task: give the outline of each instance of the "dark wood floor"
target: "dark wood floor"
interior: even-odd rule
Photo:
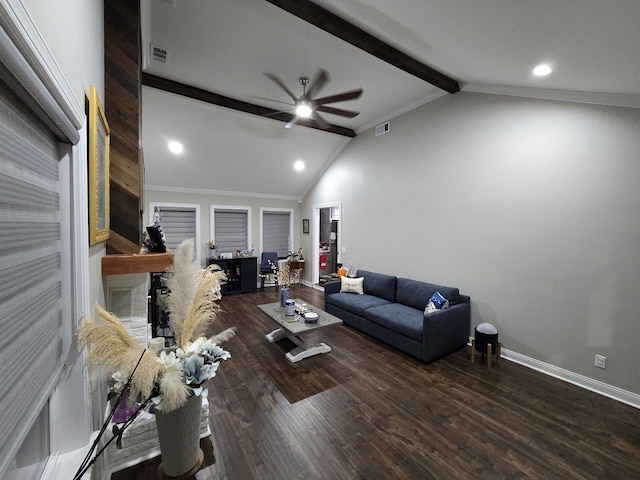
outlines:
[[[464,349],[428,366],[344,325],[325,330],[323,339],[334,351],[292,364],[283,355],[294,346],[287,339],[271,345],[263,337],[277,325],[255,306],[278,300],[273,288],[269,292],[225,297],[213,331],[235,325],[239,334],[225,345],[233,357],[225,362],[209,385],[213,453],[216,461],[196,474],[196,479],[261,480],[324,479],[568,479],[640,479],[640,410],[507,361],[489,372],[484,364],[470,362],[470,349]],[[113,480],[140,480],[156,478],[157,460],[113,475]],[[309,303],[323,307],[322,292],[297,285],[291,293]]]

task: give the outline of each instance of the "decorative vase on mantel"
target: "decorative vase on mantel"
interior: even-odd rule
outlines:
[[[289,287],[285,287],[283,286],[280,291],[280,303],[283,308],[285,305],[286,300],[290,299],[290,291]]]
[[[216,258],[218,254],[218,249],[216,248],[211,248],[209,249],[210,253],[210,258]]]
[[[192,477],[200,468],[204,460],[204,454],[200,446],[200,425],[202,409],[202,397],[193,394],[183,406],[170,412],[155,411],[155,415],[161,454],[161,464],[159,468],[160,479],[187,479]]]

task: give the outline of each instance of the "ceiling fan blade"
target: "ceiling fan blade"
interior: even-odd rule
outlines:
[[[318,93],[328,82],[330,78],[328,72],[323,69],[319,69],[318,73],[312,82],[309,86],[306,95],[309,98],[313,98],[314,94]]]
[[[249,97],[254,99],[278,103],[288,105],[292,108],[294,107],[294,104],[290,102],[287,102],[270,98],[266,97],[251,95],[249,95]]]
[[[345,117],[352,118],[356,117],[361,112],[350,111],[322,105],[316,106],[316,111],[318,111],[336,115]]]
[[[332,103],[344,101],[357,99],[362,95],[363,91],[361,88],[356,90],[346,92],[317,99],[313,99],[313,102],[317,105],[323,105],[328,103]]]
[[[273,74],[269,72],[264,72],[264,74],[285,91],[291,98],[294,102],[298,99],[297,98],[289,89],[280,78]]]
[[[294,111],[291,109],[286,109],[288,110],[283,110],[268,112],[270,113],[263,114],[260,116],[266,117],[270,117],[279,115],[283,113],[287,113],[292,114]]]
[[[291,128],[298,122],[299,118],[298,116],[294,116],[292,120],[288,122],[285,126],[287,129]]]
[[[313,118],[320,128],[325,129],[325,130],[330,128],[330,126],[328,122],[316,111],[314,111],[313,114]]]

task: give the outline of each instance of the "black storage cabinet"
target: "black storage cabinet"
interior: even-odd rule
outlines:
[[[207,259],[207,265],[216,264],[224,271],[227,277],[227,283],[221,286],[222,294],[227,295],[245,293],[257,292],[257,257],[240,257],[231,259]]]

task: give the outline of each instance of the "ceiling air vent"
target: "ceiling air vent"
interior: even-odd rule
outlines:
[[[389,132],[390,128],[390,122],[386,122],[384,123],[376,126],[375,129],[375,136],[379,136]]]
[[[174,7],[175,9],[176,5],[176,0],[162,0],[164,4],[165,3],[168,4]]]
[[[161,47],[151,44],[152,54],[152,60],[161,63],[166,64],[168,63],[169,51]]]

